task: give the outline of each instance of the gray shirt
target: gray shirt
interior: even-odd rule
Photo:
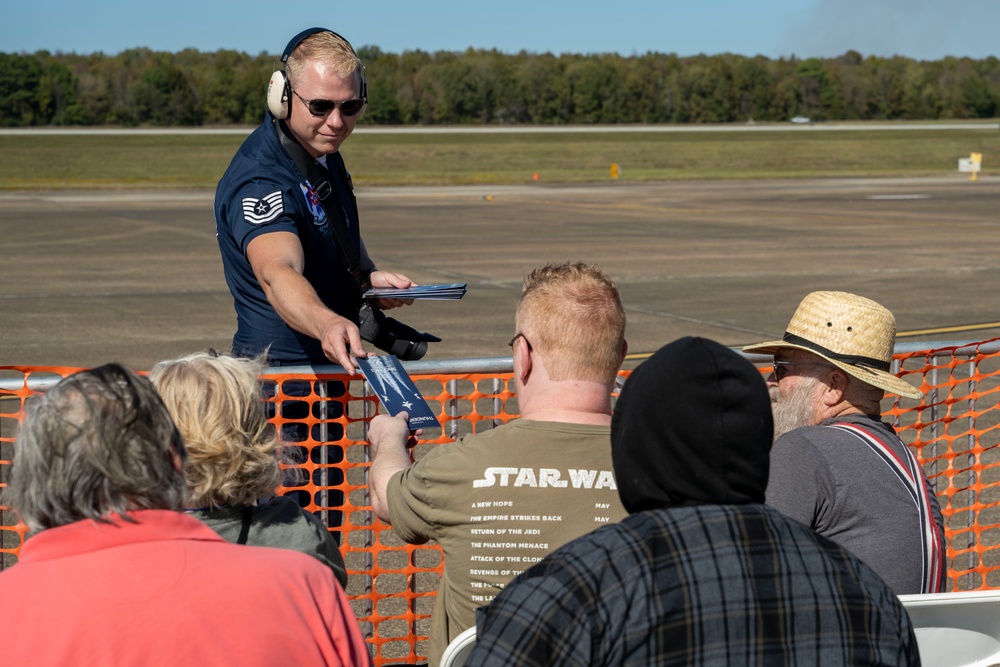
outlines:
[[[311,555],[330,567],[343,587],[347,584],[346,568],[335,538],[317,518],[299,507],[295,501],[287,497],[277,497],[254,506],[246,545],[292,549]],[[190,510],[189,513],[201,520],[227,541],[237,543],[243,525],[243,506],[227,506],[219,508]]]
[[[856,424],[875,433],[899,456],[906,456],[906,445],[901,442],[890,425],[862,414],[825,420],[822,425],[796,429],[779,438],[772,447],[769,482],[766,492],[766,503],[850,550],[885,580],[896,594],[931,592],[924,589],[922,532],[923,528],[916,503],[905,485],[888,465],[861,439],[838,429],[825,427],[836,422]],[[932,516],[937,528],[940,544],[944,545],[942,516],[933,487],[920,470],[921,479],[928,489]]]

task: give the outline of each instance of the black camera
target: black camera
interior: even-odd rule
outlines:
[[[393,355],[402,360],[418,360],[426,354],[428,342],[440,342],[441,339],[431,334],[419,332],[405,324],[385,315],[382,311],[365,302],[359,309],[359,328],[362,339],[371,343],[380,349]]]

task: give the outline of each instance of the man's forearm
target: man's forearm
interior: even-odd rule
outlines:
[[[366,357],[358,326],[353,320],[336,313],[322,303],[311,284],[293,266],[272,265],[261,271],[259,279],[269,301],[283,321],[292,328],[318,340],[326,358],[341,365],[350,374],[357,373],[355,357]]]
[[[342,317],[328,308],[319,298],[314,288],[303,275],[289,267],[269,272],[262,282],[266,297],[281,319],[290,327],[315,339],[321,339],[333,320]]]
[[[394,417],[385,414],[375,416],[369,425],[368,438],[372,448],[372,463],[369,470],[369,489],[373,510],[381,520],[391,524],[387,500],[387,488],[392,477],[398,472],[406,469],[412,464],[407,446],[411,436],[408,426],[408,414],[400,413]]]
[[[369,484],[372,506],[375,513],[381,520],[387,523],[391,523],[387,500],[387,490],[390,480],[396,473],[407,469],[411,464],[409,455],[405,448],[405,444],[385,443],[378,451],[371,465],[369,473]]]

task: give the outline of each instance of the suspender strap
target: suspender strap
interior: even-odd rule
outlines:
[[[357,284],[361,294],[370,288],[369,278],[362,269],[360,255],[350,237],[346,215],[339,201],[334,187],[315,161],[295,139],[290,136],[283,122],[275,118],[274,124],[280,143],[300,172],[314,189],[326,214],[344,265]],[[327,158],[334,159],[339,170],[345,170],[342,158],[337,152]]]
[[[242,510],[242,520],[241,531],[237,540],[237,544],[245,545],[247,542],[251,525],[253,510],[253,505],[245,505]]]
[[[904,454],[900,455],[883,439],[886,435],[874,433],[853,423],[839,422],[828,426],[851,434],[866,443],[875,454],[886,464],[907,490],[917,510],[921,526],[922,566],[922,593],[936,593],[943,590],[945,578],[945,547],[933,515],[927,480],[915,457],[906,445],[896,438],[899,448]]]

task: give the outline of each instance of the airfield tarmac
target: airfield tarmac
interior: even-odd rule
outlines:
[[[734,346],[780,336],[799,299],[814,289],[847,290],[876,299],[895,313],[902,340],[982,340],[1000,335],[996,285],[1000,284],[1000,178],[983,177],[978,183],[959,175],[938,178],[636,183],[616,182],[582,186],[535,185],[358,189],[363,231],[369,251],[381,267],[402,272],[422,284],[468,282],[468,295],[459,302],[421,302],[391,314],[445,340],[432,346],[427,359],[504,356],[513,330],[513,314],[523,275],[544,262],[578,260],[597,263],[618,281],[628,315],[627,335],[632,353],[651,352],[677,337],[698,334]],[[91,366],[115,360],[145,371],[158,360],[208,348],[228,351],[236,322],[214,235],[212,191],[82,191],[0,192],[0,246],[3,262],[0,314],[0,365]]]

